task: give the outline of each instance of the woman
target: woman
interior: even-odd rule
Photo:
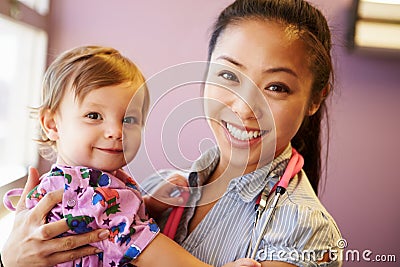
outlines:
[[[237,0],[220,14],[209,43],[209,58],[211,62],[208,77],[210,81],[204,88],[205,106],[210,126],[216,138],[218,147],[207,152],[194,164],[188,180],[191,187],[200,188],[192,193],[189,205],[182,218],[175,240],[196,257],[217,267],[238,258],[246,256],[251,241],[250,251],[256,250],[255,259],[265,266],[341,266],[340,257],[333,257],[340,234],[334,221],[318,200],[316,195],[320,178],[320,130],[320,123],[325,110],[325,100],[332,88],[331,84],[333,73],[330,53],[331,47],[330,32],[324,16],[307,2],[299,0],[282,1],[274,0]],[[15,266],[28,260],[42,266],[92,253],[92,248],[69,249],[88,243],[84,238],[94,242],[108,233],[92,233],[68,239],[51,239],[67,229],[66,224],[41,225],[43,216],[54,202],[49,199],[32,211],[19,210],[13,232],[2,253],[5,265]],[[292,153],[292,146],[305,158],[304,169],[293,178],[284,196],[279,203],[272,220],[264,234],[258,226],[253,231],[254,209],[261,191],[269,192],[285,170]],[[162,178],[158,175],[147,180],[145,190],[151,191]],[[11,259],[12,253],[21,252],[22,248],[28,253],[29,258],[18,254],[19,259]],[[149,249],[144,250],[141,257],[153,257],[157,251]],[[262,242],[254,248],[255,239],[263,234]],[[19,224],[27,225],[26,221],[32,224],[31,228],[25,229]],[[34,179],[28,182],[27,189],[36,183]],[[168,176],[173,172],[165,172],[160,176]]]

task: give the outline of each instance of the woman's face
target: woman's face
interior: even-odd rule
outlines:
[[[221,33],[211,57],[211,62],[204,93],[205,101],[205,111],[221,152],[221,164],[243,168],[246,173],[266,164],[285,149],[298,130],[305,116],[313,114],[318,109],[319,105],[310,105],[312,74],[309,69],[309,61],[306,47],[291,28],[275,22],[258,20],[246,20],[229,26]]]

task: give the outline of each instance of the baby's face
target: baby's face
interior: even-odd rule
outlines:
[[[134,158],[139,148],[141,141],[142,119],[142,108],[144,101],[144,91],[122,84],[113,86],[99,88],[90,92],[80,101],[76,100],[74,93],[70,91],[66,93],[55,116],[58,137],[56,141],[57,155],[58,153],[57,163],[60,164],[78,166],[85,166],[111,172],[124,166]]]

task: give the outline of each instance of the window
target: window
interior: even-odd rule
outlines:
[[[0,170],[3,174],[0,180],[0,186],[6,184],[12,179],[23,177],[26,166],[31,164],[35,164],[37,159],[37,154],[35,145],[33,141],[35,130],[33,121],[29,119],[29,107],[37,106],[39,101],[41,79],[44,71],[45,65],[47,41],[47,37],[45,32],[1,16],[0,21],[0,67],[0,147]]]
[[[20,2],[39,13],[41,15],[47,15],[47,14],[49,10],[49,0],[17,0]]]
[[[37,135],[37,123],[30,118],[30,107],[38,106],[40,99],[40,87],[46,64],[47,44],[47,24],[48,0],[25,0],[21,3],[14,0],[0,2],[0,124],[0,199],[2,199],[5,192],[12,188],[23,186],[24,182],[21,178],[26,175],[28,165],[36,165],[38,158],[37,146],[33,140]],[[0,250],[8,236],[13,220],[13,213],[7,212],[4,206],[0,204],[0,228],[4,230],[0,237]]]

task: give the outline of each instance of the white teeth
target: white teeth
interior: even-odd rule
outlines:
[[[245,140],[248,139],[248,135],[247,131],[243,131],[241,134],[241,140]]]
[[[226,123],[226,126],[230,134],[235,138],[243,141],[246,140],[250,140],[258,137],[264,134],[266,132],[264,131],[251,131],[247,132],[246,130],[243,131],[228,123]]]

